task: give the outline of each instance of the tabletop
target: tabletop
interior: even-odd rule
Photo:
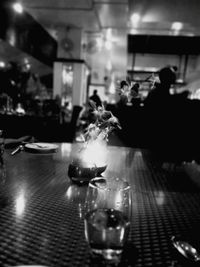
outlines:
[[[0,174],[0,266],[39,265],[50,267],[74,266],[98,266],[91,257],[89,248],[84,235],[84,223],[83,212],[87,188],[87,185],[78,185],[71,182],[67,174],[69,164],[77,151],[79,144],[59,143],[58,153],[46,154],[36,154],[23,151],[12,157],[10,148],[4,151],[4,163],[1,163]],[[131,184],[132,198],[132,216],[130,233],[128,241],[129,245],[124,251],[124,261],[120,266],[134,266],[138,267],[151,266],[184,266],[184,262],[175,255],[171,242],[171,236],[198,239],[199,234],[195,232],[200,222],[200,188],[192,182],[188,176],[180,170],[172,171],[156,167],[149,153],[143,150],[124,147],[108,146],[107,155],[107,167],[102,176],[115,176],[126,180]]]

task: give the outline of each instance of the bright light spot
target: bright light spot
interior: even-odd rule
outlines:
[[[64,66],[62,72],[62,77],[63,83],[69,85],[67,86],[72,86],[73,80],[73,72],[71,66]]]
[[[133,15],[132,13],[131,20],[131,21],[133,25],[137,25],[140,19],[140,15],[138,13],[134,13]]]
[[[15,109],[18,114],[25,114],[25,112],[24,108],[23,108],[21,103],[18,103],[16,109]]]
[[[71,199],[73,192],[72,191],[72,187],[70,186],[67,191],[66,194],[67,198],[70,199]]]
[[[120,190],[116,195],[115,200],[115,208],[118,209],[122,206],[123,202],[122,204],[122,194]]]
[[[115,84],[113,80],[112,81],[109,87],[109,92],[110,94],[114,94],[116,90],[115,88]]]
[[[183,24],[180,22],[176,22],[172,23],[171,29],[175,31],[179,31],[183,28]]]
[[[97,166],[97,167],[106,165],[106,162],[107,148],[105,143],[97,140],[93,141],[92,141],[83,152],[82,154],[82,158],[85,163],[87,163],[87,166],[90,167]]]
[[[25,207],[25,195],[23,190],[18,196],[16,199],[16,214],[17,216],[21,216],[23,214]]]
[[[23,7],[20,3],[17,3],[13,4],[13,7],[16,12],[20,14],[23,13]]]
[[[3,68],[4,68],[6,64],[4,63],[6,62],[0,61],[0,67]]]
[[[112,42],[110,40],[106,40],[105,43],[105,47],[107,50],[111,50],[112,46]]]
[[[26,69],[29,70],[30,70],[31,66],[30,64],[26,64]]]

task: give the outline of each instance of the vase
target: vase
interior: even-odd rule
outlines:
[[[99,176],[106,170],[107,165],[100,166],[92,165],[87,165],[89,164],[85,162],[80,159],[76,159],[78,158],[74,159],[73,159],[68,168],[68,175],[71,181],[75,183],[82,184],[88,183],[92,178]]]
[[[68,168],[68,175],[72,182],[83,184],[88,183],[91,179],[101,175],[106,169],[107,165],[106,163],[108,154],[107,143],[105,140],[93,140],[95,141],[89,142],[86,146],[82,146],[77,153],[73,154],[75,155],[71,161]]]

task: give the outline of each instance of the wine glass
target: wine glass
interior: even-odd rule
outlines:
[[[121,179],[113,177],[97,177],[90,180],[88,187],[86,198],[85,216],[84,221],[86,239],[90,246],[92,254],[102,257],[105,260],[118,263],[120,261],[122,252],[128,238],[130,228],[131,214],[131,202],[130,185],[125,181]]]

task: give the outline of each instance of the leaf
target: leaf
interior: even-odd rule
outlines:
[[[89,100],[89,102],[88,102],[90,107],[95,110],[97,109],[96,104],[93,100]]]

